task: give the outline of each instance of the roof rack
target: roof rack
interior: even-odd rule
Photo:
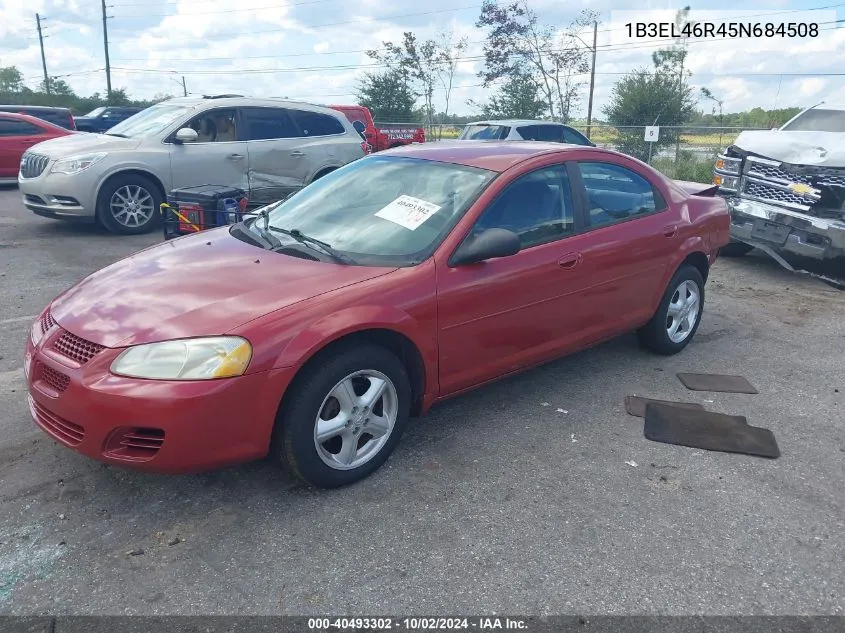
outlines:
[[[244,95],[238,94],[220,94],[218,95],[203,95],[203,99],[213,99],[234,98],[239,98],[244,97]]]

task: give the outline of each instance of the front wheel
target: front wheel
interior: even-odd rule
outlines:
[[[110,232],[121,235],[131,235],[147,233],[157,227],[160,216],[159,208],[163,200],[157,185],[150,179],[141,175],[128,174],[118,175],[107,181],[102,188],[98,198],[97,218]]]
[[[272,454],[297,477],[317,487],[333,488],[351,484],[371,474],[385,462],[398,443],[409,415],[411,396],[410,384],[406,370],[397,357],[382,347],[367,344],[338,348],[334,353],[310,364],[292,383],[286,395],[273,433]]]
[[[663,355],[673,355],[684,349],[692,339],[699,326],[704,303],[704,283],[701,273],[692,265],[684,265],[678,270],[669,283],[666,291],[652,319],[638,333],[641,344],[656,353]]]

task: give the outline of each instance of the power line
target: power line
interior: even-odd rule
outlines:
[[[198,75],[221,75],[237,73],[263,74],[274,73],[309,72],[320,71],[327,72],[382,68],[389,67],[389,63],[375,62],[368,64],[352,64],[325,66],[305,66],[285,68],[261,69],[237,68],[209,70],[193,69],[141,69],[121,67],[121,70],[130,70],[142,72],[187,74]],[[674,38],[666,38],[645,43],[634,43],[614,45],[600,45],[596,48],[602,52],[609,52],[619,50],[624,51],[659,47],[676,40]],[[723,43],[723,40],[701,38],[701,39],[688,41],[687,44]],[[454,59],[459,62],[484,60],[484,55],[473,55]],[[567,48],[549,51],[559,53],[575,50]],[[838,29],[833,28],[819,29],[819,31],[829,31]],[[730,40],[741,39],[743,38],[724,38]],[[772,73],[777,76],[784,73]],[[202,61],[200,60],[183,60],[187,61]]]

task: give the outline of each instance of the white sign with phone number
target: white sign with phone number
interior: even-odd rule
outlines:
[[[375,214],[376,216],[394,223],[412,231],[416,229],[441,208],[441,207],[432,203],[406,195],[402,195],[394,200]]]

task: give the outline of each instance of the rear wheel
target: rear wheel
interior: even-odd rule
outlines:
[[[112,233],[126,235],[148,233],[158,226],[160,217],[159,208],[163,200],[159,188],[150,178],[137,174],[116,175],[104,184],[100,192],[97,205],[97,218]]]
[[[302,480],[320,488],[333,488],[351,484],[368,476],[384,463],[397,445],[409,416],[411,389],[407,373],[401,362],[386,349],[368,344],[346,346],[308,365],[290,386],[276,423],[272,441],[272,453],[285,467]]]
[[[754,249],[754,247],[743,242],[735,241],[731,241],[720,249],[719,254],[726,257],[741,257],[747,254]]]
[[[678,353],[688,345],[697,331],[704,305],[704,283],[701,273],[692,265],[683,265],[672,278],[654,316],[638,333],[641,344],[658,354],[669,355]]]

